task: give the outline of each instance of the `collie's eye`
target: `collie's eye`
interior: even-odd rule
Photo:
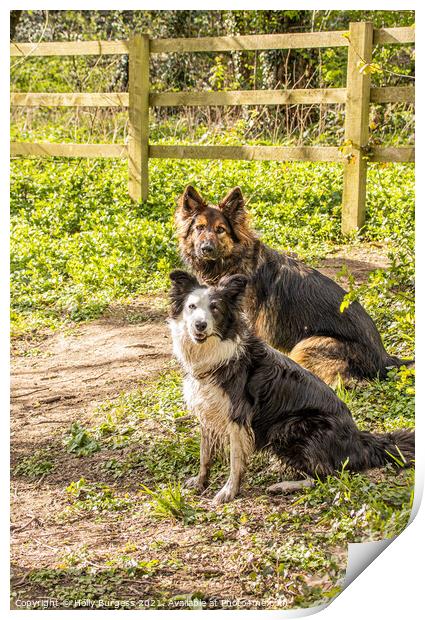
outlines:
[[[202,224],[200,224],[196,226],[196,230],[199,231],[200,231],[204,230],[206,226]]]
[[[216,306],[210,306],[210,308],[211,312],[215,314],[216,313],[218,312],[218,307]]]
[[[188,308],[191,310],[195,310],[196,309],[196,305],[194,304],[189,304]]]
[[[227,231],[226,230],[224,227],[220,226],[216,228],[216,232],[219,234],[221,234]]]

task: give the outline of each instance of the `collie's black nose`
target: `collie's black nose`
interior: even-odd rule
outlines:
[[[207,243],[203,245],[202,244],[201,251],[204,256],[208,256],[214,253],[214,248],[212,244]]]
[[[207,322],[203,321],[196,321],[195,323],[195,327],[198,332],[204,332],[207,327]]]

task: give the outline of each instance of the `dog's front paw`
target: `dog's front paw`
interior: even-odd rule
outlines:
[[[193,476],[195,477],[191,477],[185,481],[184,486],[188,488],[192,488],[200,492],[204,490],[206,485],[206,480],[203,479],[198,476]]]
[[[218,505],[226,503],[232,501],[236,497],[237,493],[237,489],[231,487],[226,484],[215,496],[212,501],[213,505]]]

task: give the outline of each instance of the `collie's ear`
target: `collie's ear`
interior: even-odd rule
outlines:
[[[200,285],[195,277],[188,273],[182,270],[175,270],[170,273],[170,278],[172,283],[172,287],[170,293],[170,299],[171,303],[170,310],[171,319],[177,319],[182,313],[185,301],[190,292],[199,287]]]
[[[192,275],[182,270],[175,270],[170,273],[169,277],[172,283],[173,290],[180,294],[184,293],[188,293],[194,289],[200,286],[198,280]]]
[[[222,290],[227,298],[234,300],[236,300],[244,293],[249,280],[248,276],[241,274],[236,274],[229,276],[225,276],[221,278],[218,284],[218,288]]]
[[[202,210],[207,207],[207,204],[199,193],[190,185],[188,185],[179,199],[178,203],[178,207],[181,213],[184,217],[189,217]]]
[[[243,196],[240,187],[233,188],[219,204],[218,207],[229,220],[233,221],[245,213],[245,205]]]

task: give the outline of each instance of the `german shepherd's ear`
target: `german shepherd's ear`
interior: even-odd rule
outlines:
[[[189,217],[202,210],[207,207],[207,204],[198,192],[190,185],[188,185],[179,199],[178,203],[178,207],[182,216],[185,217]]]
[[[196,288],[200,287],[198,280],[192,275],[182,270],[175,270],[170,273],[170,279],[172,283],[172,287],[170,292],[171,306],[171,314],[172,318],[176,318],[181,314],[187,295]]]
[[[245,291],[247,285],[249,280],[248,276],[241,274],[236,274],[229,276],[225,276],[221,278],[218,284],[218,288],[223,291],[224,295],[229,299],[235,302],[240,298]]]
[[[232,222],[236,220],[239,220],[244,217],[245,213],[245,205],[243,196],[240,187],[233,188],[219,204],[218,207],[228,219]]]

